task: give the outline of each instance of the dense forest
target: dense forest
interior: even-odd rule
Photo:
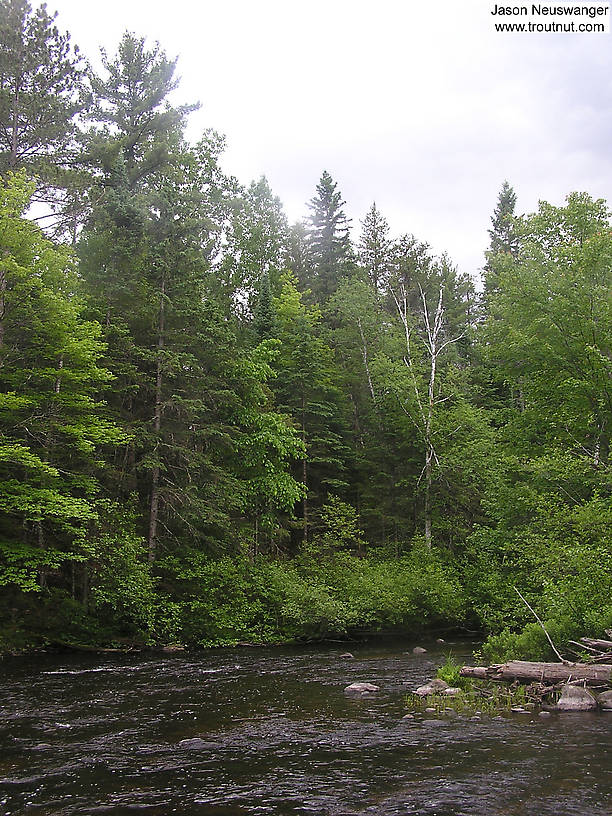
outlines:
[[[562,207],[542,202],[535,214],[518,216],[514,189],[505,181],[492,213],[482,286],[409,232],[394,236],[376,203],[352,229],[339,186],[324,169],[300,223],[290,224],[265,177],[244,187],[221,168],[224,137],[209,129],[195,145],[184,135],[188,117],[198,106],[172,106],[176,64],[160,47],[128,32],[96,73],[43,6],[33,10],[25,0],[0,0],[0,647],[9,651],[54,644],[203,646],[347,637],[388,630],[413,634],[454,629],[488,634],[487,655],[539,656],[548,648],[545,636],[517,592],[530,602],[556,643],[612,628],[612,518],[609,437],[612,421],[612,232],[606,202],[573,192]]]

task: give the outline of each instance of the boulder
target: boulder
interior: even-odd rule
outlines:
[[[585,688],[568,684],[563,687],[562,694],[556,706],[557,710],[562,711],[587,711],[597,709],[597,702],[594,696]]]
[[[379,686],[370,683],[364,682],[355,682],[346,687],[345,687],[344,691],[348,693],[355,693],[360,694],[367,693],[371,693],[379,691]]]
[[[442,690],[442,694],[449,697],[455,697],[459,696],[464,692],[458,687],[449,687]]]
[[[423,647],[418,646],[413,648],[412,653],[415,655],[421,655],[427,653],[427,649],[423,648]]]
[[[416,689],[415,694],[421,696],[425,696],[436,693],[442,693],[449,688],[449,684],[445,681],[439,678],[434,678],[424,685]]]
[[[597,696],[597,702],[600,708],[604,710],[612,711],[612,690],[609,690],[602,693]]]

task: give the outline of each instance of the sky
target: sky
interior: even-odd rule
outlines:
[[[484,263],[491,217],[501,185],[506,178],[517,192],[517,213],[533,212],[541,199],[562,206],[566,195],[577,189],[612,201],[612,33],[498,33],[494,29],[489,0],[325,0],[172,0],[110,0],[97,4],[74,0],[47,0],[48,10],[58,12],[57,22],[95,65],[102,46],[112,55],[126,29],[161,45],[169,57],[177,56],[181,82],[173,103],[200,101],[201,109],[191,117],[187,136],[195,143],[205,128],[213,128],[227,137],[223,168],[246,184],[264,174],[293,222],[304,217],[323,169],[330,172],[342,194],[357,239],[361,221],[374,200],[387,219],[393,236],[409,233],[430,244],[435,254],[447,253],[460,270],[476,276]]]

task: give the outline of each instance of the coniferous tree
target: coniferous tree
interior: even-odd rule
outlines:
[[[123,36],[116,55],[111,59],[102,48],[102,64],[107,76],[101,77],[90,71],[89,79],[93,94],[94,105],[91,117],[95,125],[90,133],[89,144],[89,159],[108,171],[113,166],[119,154],[123,154],[129,186],[133,189],[140,189],[147,178],[171,164],[175,155],[180,155],[180,141],[187,115],[198,108],[198,104],[173,107],[167,99],[179,83],[175,75],[177,59],[170,60],[157,43],[148,50],[144,39],[127,32]]]
[[[484,298],[486,302],[491,294],[497,289],[498,283],[492,259],[499,253],[504,253],[516,258],[519,250],[519,239],[516,228],[515,217],[516,195],[514,190],[506,179],[502,185],[491,221],[492,225],[489,234],[491,240],[489,248],[486,254],[487,260],[484,269]]]
[[[358,258],[361,264],[367,272],[370,281],[375,291],[379,291],[383,285],[390,266],[391,244],[388,223],[374,202],[362,222],[362,232],[360,237]]]
[[[275,327],[275,319],[270,282],[269,273],[265,270],[261,277],[258,296],[254,316],[253,324],[256,334],[259,339],[266,339],[273,335]]]
[[[69,33],[61,34],[54,23],[56,15],[50,15],[43,4],[34,11],[27,0],[0,0],[0,178],[6,179],[9,172],[24,168],[30,177],[37,177],[37,189],[33,198],[50,206],[54,212],[45,214],[45,222],[61,232],[70,202],[69,192],[80,183],[74,166],[78,163],[77,144],[77,115],[84,107],[84,68],[77,48],[71,46]]]
[[[335,291],[341,278],[349,271],[352,259],[352,251],[349,233],[349,220],[346,216],[343,208],[345,203],[330,174],[325,170],[316,188],[316,194],[308,205],[311,212],[308,221],[307,246],[312,278],[311,282],[313,293],[324,304]]]

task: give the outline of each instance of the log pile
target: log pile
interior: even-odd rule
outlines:
[[[574,662],[560,658],[559,662],[533,662],[518,660],[482,667],[464,666],[460,671],[461,676],[483,681],[494,681],[526,686],[525,693],[530,700],[544,709],[562,711],[585,711],[597,709],[612,710],[612,690],[606,690],[612,688],[612,631],[605,631],[609,639],[583,638],[572,643],[580,648],[582,656],[588,655],[583,662]]]
[[[461,676],[484,680],[517,681],[528,683],[541,683],[554,685],[561,682],[565,683],[577,681],[592,686],[605,686],[610,685],[612,677],[612,664],[596,664],[576,663],[567,661],[556,663],[518,661],[509,661],[505,663],[484,667],[464,666],[460,671]]]

